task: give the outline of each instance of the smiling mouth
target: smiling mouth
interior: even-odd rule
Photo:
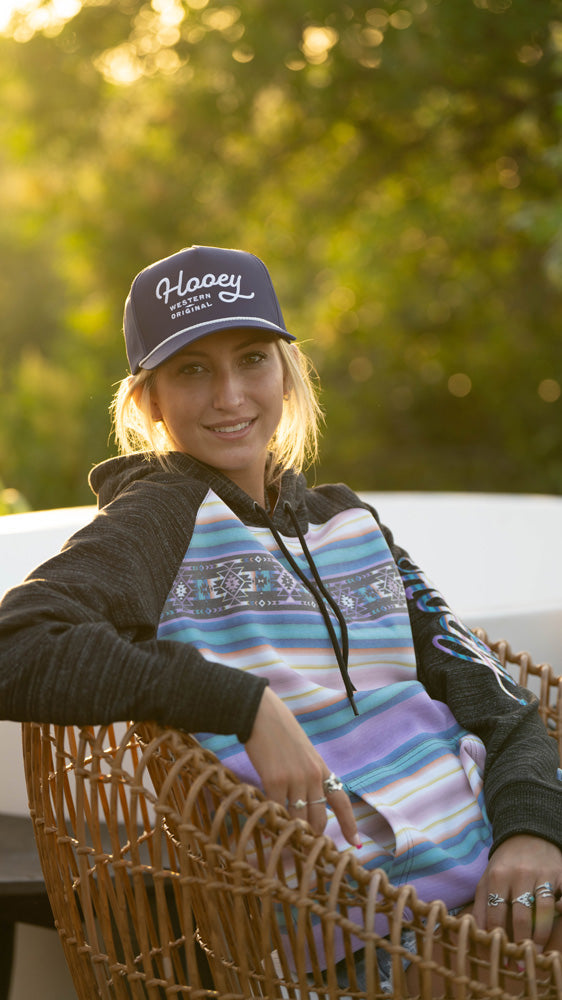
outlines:
[[[232,425],[220,427],[216,426],[208,428],[215,433],[227,435],[242,431],[251,425],[254,421],[252,418]]]

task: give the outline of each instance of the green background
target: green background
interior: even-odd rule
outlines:
[[[349,3],[254,0],[228,4],[204,0],[97,0],[72,6],[41,2],[14,17],[0,37],[0,310],[0,475],[4,513],[26,500],[34,509],[93,502],[85,478],[92,465],[114,453],[107,410],[115,384],[127,373],[121,328],[123,303],[133,275],[150,261],[195,243],[241,247],[261,255],[272,273],[288,325],[308,350],[320,374],[327,420],[315,481],[345,480],[358,489],[562,492],[562,4],[556,0],[412,0]]]

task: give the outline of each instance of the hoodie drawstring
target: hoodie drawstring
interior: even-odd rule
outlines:
[[[348,631],[344,616],[333,596],[329,594],[321,578],[308,547],[294,511],[288,501],[283,504],[284,512],[289,516],[294,527],[302,550],[316,583],[311,582],[293,557],[266,511],[256,501],[254,509],[271,532],[279,548],[298,577],[314,598],[324,619],[330,638],[349,701],[355,715],[359,714],[353,695],[356,689],[349,676],[348,666],[349,646]],[[337,618],[341,633],[341,646],[338,640],[326,603],[328,604]]]

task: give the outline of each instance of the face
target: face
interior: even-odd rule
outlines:
[[[175,449],[213,466],[231,479],[260,504],[264,504],[264,476],[269,443],[281,418],[286,381],[277,339],[260,330],[243,329],[215,332],[186,347],[156,369],[151,398],[153,420],[164,422]]]

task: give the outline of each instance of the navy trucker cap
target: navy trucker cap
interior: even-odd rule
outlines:
[[[153,369],[191,342],[220,330],[231,328],[256,328],[272,332],[290,342],[296,339],[287,330],[268,270],[259,258],[245,251],[201,246],[192,246],[148,266],[135,277],[125,304],[124,317],[124,332],[128,359],[132,373],[136,374],[141,368]]]

